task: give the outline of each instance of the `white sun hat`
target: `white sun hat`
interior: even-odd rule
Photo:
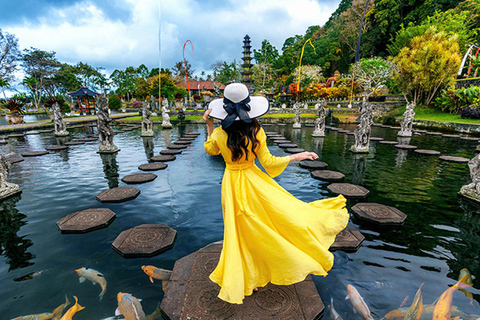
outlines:
[[[247,122],[251,122],[252,119],[257,118],[267,113],[269,109],[269,102],[265,97],[259,96],[249,96],[248,88],[244,84],[238,83],[233,83],[226,86],[224,92],[224,98],[216,99],[211,102],[210,103],[208,108],[212,110],[209,116],[216,119],[222,120],[222,126],[224,129],[230,125],[233,121],[237,121],[241,120]]]

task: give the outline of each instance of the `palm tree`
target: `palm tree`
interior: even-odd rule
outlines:
[[[9,82],[0,77],[0,88],[2,88],[2,90],[5,100],[7,100],[5,92],[5,88],[6,89],[10,88],[10,86]]]

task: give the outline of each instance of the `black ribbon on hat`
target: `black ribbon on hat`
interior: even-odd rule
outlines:
[[[233,123],[238,116],[241,121],[248,123],[252,122],[252,120],[247,112],[251,110],[250,104],[248,104],[251,100],[248,95],[245,99],[237,103],[233,102],[227,98],[223,99],[224,104],[223,108],[228,114],[222,122],[222,128],[225,129]]]

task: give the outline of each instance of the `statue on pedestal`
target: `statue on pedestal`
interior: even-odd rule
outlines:
[[[364,100],[360,108],[361,115],[360,116],[360,122],[357,126],[354,132],[355,138],[355,144],[351,147],[351,151],[355,153],[369,153],[369,146],[371,130],[371,126],[373,123],[372,106]]]
[[[107,99],[103,96],[98,99],[98,115],[97,123],[99,139],[99,149],[98,153],[114,153],[119,151],[118,147],[113,143],[113,139],[114,133],[110,125],[112,120],[109,118],[108,107]]]
[[[401,129],[398,133],[398,136],[407,137],[411,137],[412,135],[412,130],[413,122],[415,114],[414,107],[415,109],[415,104],[416,103],[412,102],[411,103],[407,103],[406,110],[403,115],[404,119],[401,124]]]
[[[162,128],[172,128],[172,125],[170,121],[170,117],[168,113],[169,111],[169,103],[167,98],[165,98],[162,102]]]
[[[480,154],[476,154],[468,163],[468,166],[470,170],[470,176],[472,181],[470,184],[462,186],[462,187],[459,193],[464,196],[476,202],[480,202]]]
[[[142,116],[142,120],[141,127],[142,127],[141,134],[142,137],[149,137],[153,136],[153,128],[152,130],[153,123],[150,118],[151,114],[150,108],[150,104],[149,103],[144,101],[143,104]],[[154,105],[154,97],[152,97],[152,102]]]
[[[301,112],[299,103],[295,102],[293,107],[295,114],[293,128],[301,128]]]
[[[21,191],[18,185],[10,182],[8,182],[8,176],[10,167],[10,163],[4,156],[0,154],[0,200],[11,196],[21,192]]]
[[[315,105],[315,109],[317,109],[317,118],[315,121],[315,129],[313,133],[312,134],[313,137],[324,137],[325,135],[325,126],[326,112],[324,107],[325,105],[325,100],[323,100],[322,103],[318,103]]]
[[[61,110],[59,105],[58,102],[54,102],[52,106],[53,111],[54,115],[54,127],[55,131],[54,135],[57,136],[67,136],[70,134],[69,133],[66,129],[66,125],[61,113]]]

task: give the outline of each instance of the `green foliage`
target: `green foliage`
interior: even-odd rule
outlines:
[[[110,92],[108,98],[108,107],[112,110],[116,111],[121,109],[122,104],[121,101],[114,92]]]
[[[2,79],[6,82],[11,82],[14,78],[14,73],[17,67],[18,61],[20,60],[21,56],[20,52],[18,48],[18,39],[12,34],[4,32],[0,29],[0,79]]]
[[[218,61],[212,65],[213,71],[213,76],[214,80],[226,85],[230,82],[240,80],[241,74],[240,75],[241,70],[241,66],[239,66],[235,60],[231,63],[227,63],[226,61]]]
[[[356,81],[370,94],[375,95],[379,89],[383,87],[386,83],[388,79],[392,76],[392,72],[394,68],[391,62],[379,57],[374,58],[363,59],[352,65],[352,72],[354,75]]]
[[[480,103],[480,87],[475,87],[471,86],[473,87],[454,89],[446,89],[442,90],[438,97],[434,100],[434,106],[439,108],[443,111],[447,111],[451,113],[457,114],[461,112],[461,110],[466,108],[472,105],[476,105]]]
[[[443,32],[437,32],[436,27],[430,27],[423,36],[419,36],[412,39],[409,47],[404,47],[399,54],[394,60],[399,69],[399,79],[405,94],[409,94],[415,103],[425,102],[428,105],[434,97],[437,91],[443,87],[448,87],[452,85],[459,67],[461,60],[457,38],[456,36],[448,36]]]

